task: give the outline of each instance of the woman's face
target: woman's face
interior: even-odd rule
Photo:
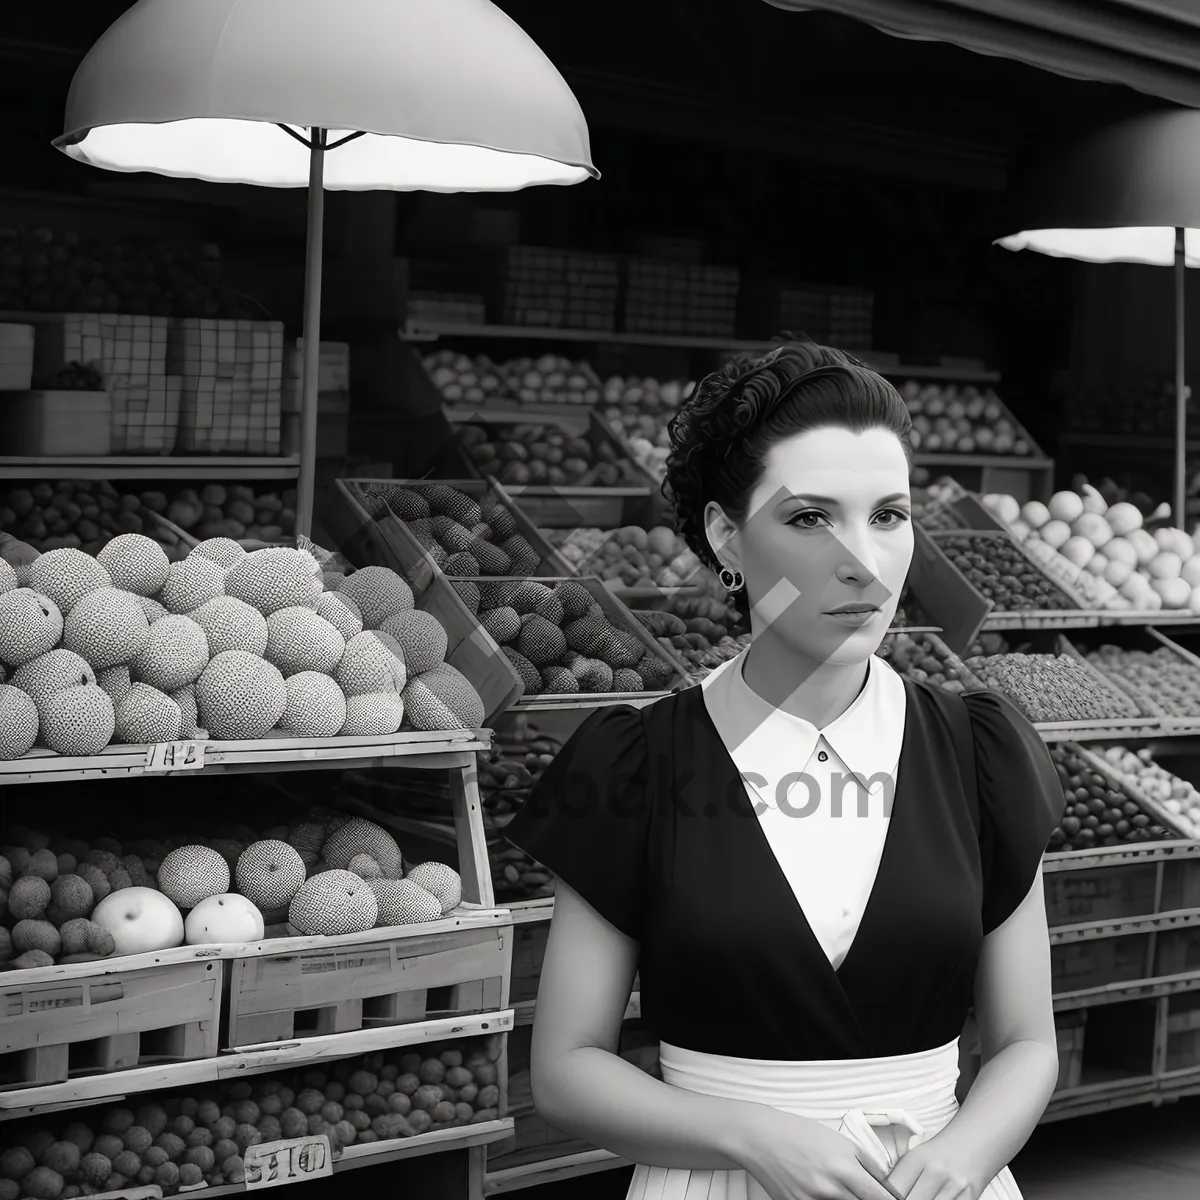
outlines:
[[[856,433],[837,426],[806,431],[776,444],[768,454],[762,478],[749,498],[746,519],[735,529],[716,506],[709,506],[709,538],[718,550],[728,537],[720,558],[743,572],[755,638],[765,634],[819,662],[858,664],[874,653],[892,622],[913,554],[908,465],[901,442],[892,432],[878,428]]]

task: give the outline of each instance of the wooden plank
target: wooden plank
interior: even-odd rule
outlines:
[[[512,1010],[497,1011],[326,1035],[274,1044],[249,1046],[229,1051],[214,1058],[135,1069],[111,1075],[83,1077],[63,1083],[11,1092],[0,1092],[0,1120],[17,1119],[45,1110],[65,1109],[120,1100],[147,1092],[175,1090],[334,1061],[392,1049],[451,1039],[510,1032],[515,1024]]]
[[[458,849],[458,870],[462,881],[464,898],[488,908],[494,908],[495,900],[476,766],[473,762],[469,768],[450,773],[450,796]]]
[[[235,959],[231,966],[227,1021],[229,1041],[235,1046],[257,1041],[304,1039],[306,1031],[297,1027],[300,1014],[316,1014],[316,1037],[330,1030],[341,1033],[378,1025],[390,1026],[431,1017],[429,994],[432,989],[445,989],[447,1007],[465,1012],[501,1006],[510,968],[512,940],[503,927],[462,929],[432,936],[375,937],[352,945],[322,946]]]

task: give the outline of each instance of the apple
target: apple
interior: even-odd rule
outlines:
[[[185,922],[185,940],[188,945],[254,942],[262,939],[266,930],[263,915],[253,903],[240,894],[224,893],[205,899],[191,910]]]
[[[1132,569],[1138,564],[1138,554],[1136,549],[1126,536],[1117,536],[1105,545],[1104,552],[1110,562],[1120,562],[1128,565]]]
[[[1133,564],[1117,559],[1110,558],[1103,576],[1104,580],[1115,588],[1121,588],[1134,574]]]
[[[1098,576],[1103,576],[1108,566],[1109,560],[1103,553],[1096,553],[1088,560],[1086,569],[1093,575]]]
[[[1107,520],[1114,533],[1120,537],[1124,537],[1136,530],[1142,528],[1143,518],[1139,509],[1131,503],[1123,501],[1111,506],[1105,514]]]
[[[104,898],[95,909],[91,919],[113,934],[116,955],[146,954],[183,945],[185,933],[183,916],[177,906],[164,894],[152,888],[132,887],[113,892]]]
[[[1152,587],[1162,601],[1163,607],[1170,609],[1181,609],[1187,607],[1191,595],[1192,589],[1189,584],[1179,577],[1157,578],[1152,582]]]
[[[1076,535],[1069,538],[1060,549],[1060,554],[1078,568],[1086,568],[1096,553],[1095,547],[1089,539],[1083,536]]]
[[[1070,526],[1064,521],[1053,519],[1040,528],[1039,535],[1043,541],[1054,549],[1064,546],[1071,536]]]
[[[1049,511],[1045,505],[1037,501],[1029,501],[1021,508],[1021,518],[1033,529],[1039,529],[1048,523],[1051,519]]]
[[[1065,522],[1070,524],[1078,519],[1084,512],[1084,502],[1081,496],[1071,491],[1060,491],[1052,496],[1048,505],[1049,512],[1052,519]]]

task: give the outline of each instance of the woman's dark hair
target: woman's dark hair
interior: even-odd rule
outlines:
[[[889,382],[847,353],[807,341],[788,340],[757,361],[735,360],[702,379],[668,424],[671,443],[663,491],[674,507],[676,528],[695,554],[713,569],[721,568],[707,538],[704,512],[709,502],[717,502],[734,521],[744,520],[750,494],[760,480],[768,452],[779,441],[816,428],[839,427],[859,432],[878,427],[895,433],[909,454],[910,413],[899,393]]]

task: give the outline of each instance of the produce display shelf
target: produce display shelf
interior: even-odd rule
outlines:
[[[361,1056],[384,1050],[452,1038],[510,1032],[514,1027],[514,1011],[510,1009],[377,1027],[344,1033],[320,1035],[282,1042],[232,1048],[217,1057],[81,1077],[64,1082],[0,1092],[0,1122],[44,1112],[120,1100],[132,1095],[236,1080],[243,1077]]]
[[[554,341],[581,344],[606,344],[704,350],[766,352],[774,348],[775,343],[768,340],[745,340],[734,338],[694,337],[647,333],[631,333],[615,331],[578,330],[529,326],[515,326],[415,320],[400,327],[399,334],[402,339],[414,342],[432,342],[444,337],[465,337],[536,341]],[[881,373],[893,377],[973,383],[995,383],[1000,381],[1000,373],[971,366],[904,366],[882,366]],[[871,354],[860,356],[869,362]]]
[[[1055,1011],[1070,1011],[1133,1000],[1150,1000],[1200,990],[1200,971],[1191,971],[1176,975],[1142,979],[1137,981],[1113,983],[1091,988],[1060,992],[1053,997]]]
[[[316,739],[281,736],[245,741],[214,741],[193,743],[204,747],[203,766],[170,772],[147,765],[152,748],[144,745],[111,745],[95,756],[73,758],[60,756],[45,750],[34,750],[22,758],[0,763],[0,785],[129,778],[145,776],[182,775],[299,770],[324,767],[343,769],[372,766],[399,761],[407,768],[450,769],[473,765],[472,753],[490,747],[490,730],[403,733],[382,737],[339,737]]]
[[[1089,742],[1119,740],[1134,738],[1138,739],[1173,736],[1181,731],[1164,724],[1160,718],[1148,717],[1108,721],[1103,723],[1071,722],[1036,723],[1035,727],[1044,741],[1049,743],[1062,742]]]
[[[241,479],[259,480],[296,479],[300,473],[299,455],[259,457],[211,456],[182,457],[148,456],[85,457],[0,457],[0,479],[54,479],[143,480],[182,479],[211,481]]]
[[[1099,627],[1102,623],[1099,612],[1085,610],[1032,610],[1021,612],[999,612],[992,610],[982,624],[982,632],[994,632],[1034,630],[1086,629]]]
[[[509,1117],[493,1121],[433,1131],[400,1140],[382,1141],[366,1145],[354,1145],[343,1149],[340,1157],[332,1162],[332,1173],[337,1175],[349,1170],[413,1158],[428,1154],[482,1147],[512,1136],[513,1122]],[[263,1185],[250,1189],[244,1184],[197,1187],[205,1198],[244,1194]],[[140,1195],[139,1191],[127,1190],[117,1194],[130,1198]],[[279,1186],[304,1180],[281,1180]],[[187,1196],[191,1189],[181,1188],[178,1194]],[[148,1194],[144,1200],[152,1200]]]

